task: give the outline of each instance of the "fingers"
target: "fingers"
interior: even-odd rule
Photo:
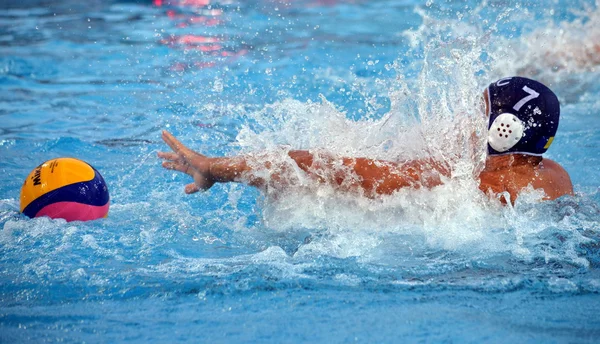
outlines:
[[[159,158],[160,158],[171,161],[179,161],[181,157],[177,154],[172,152],[158,152],[157,154]]]
[[[201,190],[200,189],[195,183],[190,183],[185,186],[184,190],[186,194],[192,194],[197,192]]]
[[[161,134],[161,136],[163,140],[174,152],[178,152],[180,148],[181,144],[174,136],[165,130],[163,130]]]
[[[174,170],[185,173],[189,175],[193,175],[190,173],[190,169],[189,165],[177,162],[170,161],[166,161],[162,163],[163,167],[169,170]]]
[[[193,175],[194,174],[190,173],[190,169],[189,165],[175,162],[166,161],[162,163],[163,167],[170,170],[174,170],[179,171],[185,173],[189,175]],[[184,189],[185,193],[188,194],[192,194],[197,192],[200,191],[200,187],[194,183],[189,183],[191,184],[186,185]]]
[[[185,186],[184,190],[186,194],[192,194],[202,190],[207,190],[215,183],[205,175],[208,164],[210,159],[186,147],[170,133],[166,131],[162,131],[162,139],[174,152],[157,152],[159,158],[163,159],[162,166],[167,169],[182,172],[194,177],[195,183],[191,183]]]
[[[175,153],[179,155],[185,159],[189,159],[193,155],[193,151],[192,151],[185,146],[179,141],[170,133],[163,129],[162,134],[162,139]]]

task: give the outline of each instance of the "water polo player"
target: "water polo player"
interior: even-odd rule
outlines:
[[[288,151],[287,161],[280,162],[266,159],[260,155],[252,155],[228,157],[207,157],[187,148],[168,132],[163,131],[162,138],[174,152],[159,152],[158,156],[165,160],[162,164],[166,169],[180,171],[193,177],[194,182],[184,187],[187,194],[209,189],[215,182],[240,182],[266,189],[284,189],[293,185],[303,185],[307,178],[346,191],[357,192],[368,197],[392,193],[404,187],[432,187],[442,184],[442,177],[450,177],[451,171],[445,163],[431,160],[418,160],[406,163],[401,163],[363,158],[340,157],[318,151]],[[558,128],[560,109],[557,97],[550,89],[537,81],[520,77],[512,77],[498,80],[490,85],[484,92],[488,122],[488,154],[483,171],[479,174],[480,190],[493,196],[508,195],[512,203],[523,189],[529,186],[545,192],[545,199],[554,199],[574,192],[569,175],[558,163],[542,157],[551,144]],[[299,177],[298,167],[304,175]],[[507,202],[506,197],[501,197],[502,202]]]

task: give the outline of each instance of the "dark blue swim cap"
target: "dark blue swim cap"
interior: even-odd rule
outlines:
[[[515,153],[519,153],[531,155],[540,155],[546,152],[553,140],[558,128],[560,111],[559,101],[555,94],[546,86],[536,81],[521,77],[510,77],[498,80],[488,86],[489,116],[488,128],[489,132],[488,139],[488,154],[493,155]]]

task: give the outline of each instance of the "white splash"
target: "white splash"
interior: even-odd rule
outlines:
[[[265,196],[262,211],[263,224],[275,232],[308,231],[314,236],[294,254],[296,258],[324,254],[340,258],[357,257],[363,260],[382,259],[385,255],[406,257],[437,250],[446,250],[476,259],[505,254],[528,262],[544,256],[546,260],[561,259],[577,266],[588,266],[588,261],[577,254],[577,246],[587,240],[576,233],[581,223],[574,225],[557,224],[555,219],[547,215],[555,210],[544,206],[533,216],[527,209],[535,209],[541,198],[535,192],[526,193],[515,207],[501,205],[497,199],[491,199],[478,189],[478,174],[485,160],[485,143],[482,133],[486,123],[481,108],[481,93],[501,66],[499,58],[501,49],[490,49],[493,30],[483,35],[481,29],[466,22],[452,28],[452,22],[435,21],[434,31],[424,34],[433,19],[429,18],[413,37],[412,45],[424,47],[421,73],[416,80],[406,81],[398,62],[391,65],[398,77],[387,84],[391,110],[379,120],[367,114],[364,120],[351,120],[346,112],[324,98],[318,103],[289,99],[267,106],[260,111],[247,114],[252,124],[246,125],[236,138],[242,153],[265,151],[276,152],[271,157],[284,159],[290,149],[325,149],[334,154],[355,157],[359,156],[392,161],[404,161],[430,157],[446,162],[451,166],[452,176],[444,185],[430,189],[403,189],[392,195],[373,200],[339,192],[328,187],[296,189],[289,193]],[[547,240],[542,233],[556,227],[572,234],[573,241],[547,250]],[[391,236],[405,241],[395,248],[385,244]],[[441,40],[441,34],[450,30],[461,39]],[[519,65],[516,59],[505,69],[509,71]],[[419,42],[417,37],[434,37],[427,42]],[[581,22],[571,25],[583,28],[589,24]],[[508,17],[506,10],[499,16]],[[528,61],[521,57],[519,63]],[[481,58],[486,54],[492,58]]]

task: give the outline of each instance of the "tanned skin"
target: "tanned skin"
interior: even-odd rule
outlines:
[[[450,171],[444,164],[426,160],[420,160],[407,163],[400,163],[364,158],[352,158],[329,156],[299,150],[288,152],[289,158],[315,182],[329,184],[343,191],[356,192],[371,198],[381,195],[388,195],[406,187],[422,187],[431,188],[442,184],[442,177],[450,177]],[[162,138],[174,152],[159,152],[158,157],[164,160],[162,166],[167,169],[185,173],[193,177],[194,182],[186,185],[185,192],[189,194],[208,189],[218,182],[240,182],[261,188],[276,186],[284,189],[295,182],[287,178],[285,170],[278,170],[277,166],[271,162],[263,162],[252,156],[216,157],[207,157],[186,147],[167,131],[163,131]],[[538,157],[516,154],[499,156],[488,156],[484,170],[479,175],[481,190],[493,197],[507,191],[513,204],[521,191],[530,185],[535,189],[543,189],[546,199],[552,200],[567,194],[574,194],[569,174],[556,162]],[[265,171],[270,172],[267,179],[262,177]]]
[[[541,189],[545,194],[544,199],[551,200],[558,198],[564,195],[573,195],[573,187],[568,173],[557,163],[549,159],[544,159],[541,157],[516,154],[510,154],[501,156],[488,156],[484,170],[479,175],[480,183],[479,188],[483,191],[491,195],[496,195],[503,192],[508,192],[510,196],[510,200],[514,203],[518,195],[522,190],[530,185],[535,189]]]

